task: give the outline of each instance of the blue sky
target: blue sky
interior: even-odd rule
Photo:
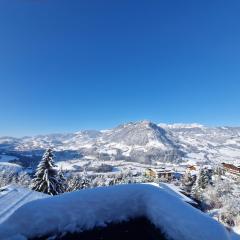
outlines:
[[[68,132],[84,129],[100,129],[109,128],[123,122],[147,119],[157,122],[197,122],[209,125],[240,125],[240,1],[202,0],[196,1],[162,0],[158,1],[100,0],[91,1],[71,0],[1,0],[0,5],[0,101],[1,105],[0,128],[0,135],[20,136],[54,132]]]

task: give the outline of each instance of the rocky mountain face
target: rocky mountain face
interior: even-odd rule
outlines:
[[[51,147],[55,149],[58,160],[65,160],[77,158],[82,159],[119,160],[135,161],[143,163],[169,162],[174,163],[186,161],[199,162],[232,162],[236,164],[240,164],[240,128],[234,127],[219,127],[211,128],[196,124],[175,124],[171,125],[161,124],[157,124],[147,121],[136,122],[124,124],[112,129],[100,131],[90,130],[92,131],[83,131],[67,134],[55,134],[31,137],[18,138],[0,137],[0,154],[8,154],[27,157],[36,156],[40,155],[46,148]]]

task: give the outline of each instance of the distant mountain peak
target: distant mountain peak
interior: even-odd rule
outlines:
[[[164,129],[160,127],[156,124],[146,120],[143,121],[133,122],[126,123],[115,128],[110,131],[107,131],[105,137],[102,138],[109,142],[123,143],[127,145],[134,146],[138,145],[139,146],[144,146],[148,145],[152,143],[158,144],[158,146],[162,145],[162,148],[167,148],[172,147],[172,143],[167,133]]]
[[[117,128],[134,126],[135,127],[140,127],[153,128],[157,128],[158,126],[158,125],[148,120],[140,120],[142,121],[130,122],[123,124],[119,125]]]

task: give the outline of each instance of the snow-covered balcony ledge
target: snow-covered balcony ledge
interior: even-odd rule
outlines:
[[[79,191],[56,196],[49,198],[41,199],[28,203],[21,207],[7,219],[4,223],[0,225],[0,239],[26,239],[60,233],[82,231],[92,229],[97,226],[106,226],[107,223],[114,223],[136,218],[141,217],[145,217],[169,238],[175,240],[226,240],[230,239],[227,231],[222,225],[205,214],[194,208],[161,188],[146,184],[130,184],[108,187],[103,187]]]

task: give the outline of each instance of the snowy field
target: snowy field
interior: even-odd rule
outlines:
[[[78,173],[79,172],[83,172],[85,169],[89,174],[93,174],[96,173],[92,170],[88,172],[88,168],[93,169],[98,169],[99,166],[103,165],[107,165],[112,166],[112,171],[102,172],[100,173],[105,174],[112,174],[129,172],[136,173],[140,173],[142,174],[146,172],[146,169],[151,168],[160,169],[164,168],[164,169],[180,171],[185,171],[186,166],[184,165],[178,164],[164,163],[160,163],[155,165],[139,163],[135,162],[131,162],[123,160],[102,161],[98,160],[90,160],[82,159],[84,160],[76,159],[72,159],[74,160],[62,161],[56,162],[57,168],[58,170],[67,171],[65,170],[70,171]]]

